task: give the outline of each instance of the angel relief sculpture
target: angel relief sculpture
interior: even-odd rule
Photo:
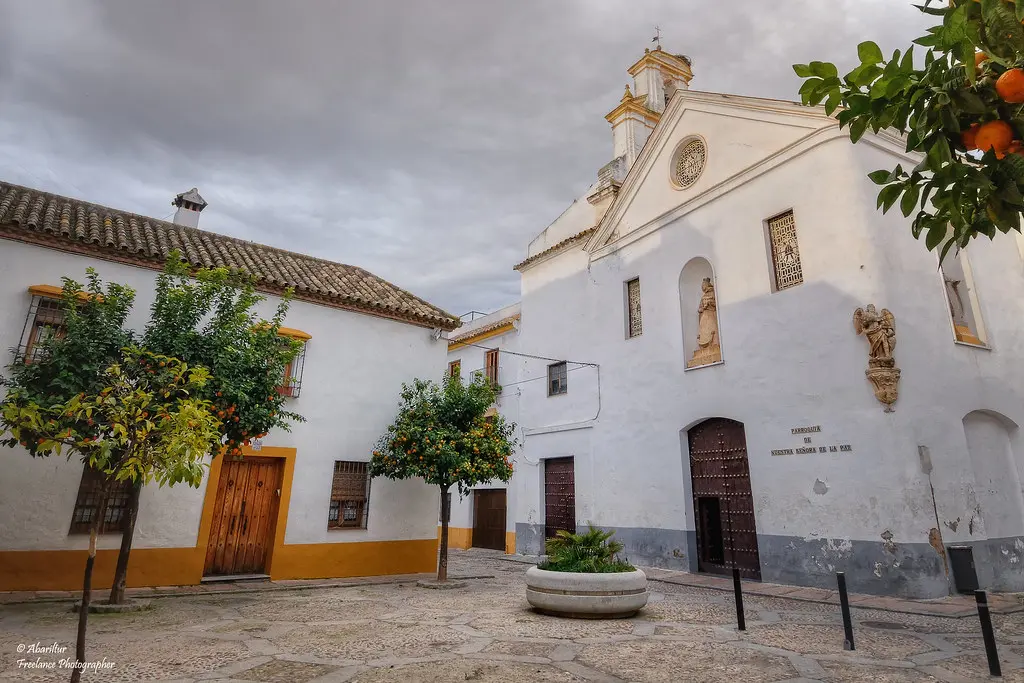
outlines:
[[[853,320],[856,333],[865,336],[869,344],[869,352],[868,367],[865,373],[868,379],[873,385],[876,398],[886,406],[886,412],[893,412],[892,405],[898,398],[898,384],[901,372],[895,365],[893,353],[896,344],[895,317],[888,309],[884,309],[879,313],[872,303],[863,308],[858,308],[854,313]]]

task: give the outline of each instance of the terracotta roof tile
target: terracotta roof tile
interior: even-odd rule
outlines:
[[[543,257],[561,250],[589,237],[596,230],[596,226],[582,231],[561,241],[550,247],[526,259],[513,267],[513,270],[521,270]]]
[[[189,263],[198,267],[229,267],[255,275],[260,290],[277,293],[294,286],[297,298],[340,308],[352,309],[427,326],[451,330],[461,326],[457,318],[402,289],[360,268],[133,214],[0,181],[0,237],[34,243],[68,251],[93,254],[100,258],[159,269],[172,249],[178,248]]]

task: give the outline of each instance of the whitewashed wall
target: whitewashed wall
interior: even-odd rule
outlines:
[[[435,530],[432,520],[438,505],[437,492],[418,481],[396,482],[373,480],[367,530],[327,530],[327,517],[334,460],[368,460],[376,440],[395,415],[401,383],[417,377],[437,377],[444,370],[446,343],[432,340],[430,329],[294,300],[285,324],[313,335],[307,346],[300,398],[290,400],[289,408],[307,417],[307,422],[294,425],[292,433],[274,431],[264,439],[264,445],[294,447],[297,453],[285,541],[289,544],[434,538]],[[86,548],[87,535],[67,535],[83,465],[60,458],[32,459],[21,448],[0,450],[0,520],[0,550]],[[0,239],[0,350],[18,346],[31,298],[26,288],[38,284],[60,285],[62,275],[84,282],[86,267],[94,266],[105,282],[119,282],[136,288],[136,302],[129,324],[140,331],[144,327],[153,298],[153,271]],[[196,544],[206,481],[199,489],[144,487],[134,547],[190,547]],[[117,548],[121,540],[119,534],[103,536],[100,547]],[[261,307],[261,314],[270,317],[279,299],[271,296]]]
[[[955,345],[936,257],[910,236],[908,222],[895,211],[885,216],[875,211],[875,188],[864,175],[897,164],[890,152],[837,135],[758,175],[642,237],[592,260],[578,249],[528,269],[523,275],[523,351],[600,363],[600,388],[570,376],[568,396],[546,397],[543,385],[524,385],[521,414],[528,461],[570,454],[577,456],[577,519],[619,529],[642,559],[658,564],[691,567],[693,518],[685,429],[708,417],[729,417],[745,425],[764,577],[815,584],[841,566],[850,569],[863,589],[933,595],[942,592],[941,560],[928,544],[930,529],[939,529],[943,543],[998,541],[1012,557],[1024,524],[1018,512],[996,540],[979,533],[978,511],[962,418],[973,410],[997,411],[1017,425],[1024,424],[1024,347],[1020,320],[1024,319],[1024,264],[1010,237],[976,243],[968,249],[991,349]],[[685,320],[679,306],[679,274],[687,260],[705,257],[715,270],[724,365],[687,371],[682,329],[695,335],[696,309]],[[896,362],[903,372],[895,413],[885,413],[865,378],[868,344],[853,333],[852,311],[871,302],[894,311],[897,329]],[[677,140],[696,132],[709,137],[708,182],[741,170],[749,154],[772,152],[770,127],[731,116],[725,121],[702,114],[674,132]],[[789,208],[795,213],[804,277],[804,284],[773,294],[763,221]],[[664,159],[652,171],[621,221],[623,232],[644,228],[684,199],[670,186]],[[516,477],[520,551],[543,520],[541,467]],[[623,282],[638,275],[641,280],[644,335],[627,340],[623,332]],[[804,445],[790,428],[821,424],[812,445],[850,444],[851,453],[773,457],[771,450]],[[1022,468],[1019,430],[1008,427],[1016,469]],[[925,446],[932,462],[931,483],[922,466],[918,446]],[[591,419],[599,394],[600,418],[571,431],[555,431]],[[787,129],[774,140],[779,149],[795,139]],[[523,367],[524,377],[544,372],[543,362]],[[887,534],[897,551],[886,554]]]

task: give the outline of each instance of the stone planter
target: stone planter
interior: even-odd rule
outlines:
[[[534,566],[526,572],[527,600],[537,611],[557,616],[580,618],[623,618],[632,616],[648,602],[647,578],[642,571],[607,573],[579,573],[547,571]]]

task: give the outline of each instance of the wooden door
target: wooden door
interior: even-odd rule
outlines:
[[[472,536],[472,547],[505,550],[506,508],[506,489],[475,489],[474,494],[474,518]]]
[[[574,483],[574,457],[545,459],[544,475],[545,479],[545,538],[555,537],[557,530],[565,530],[575,534],[576,528],[575,492]]]
[[[712,418],[690,429],[688,434],[692,485],[695,510],[699,571],[731,575],[733,566],[740,568],[741,577],[760,579],[760,568],[753,503],[743,424],[723,418]]]
[[[225,460],[222,466],[216,496],[213,520],[207,550],[204,575],[265,574],[267,558],[273,544],[284,460],[276,458],[247,457],[242,460]]]

